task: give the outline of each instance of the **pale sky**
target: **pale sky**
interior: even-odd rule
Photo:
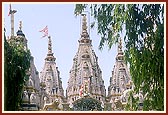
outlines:
[[[44,66],[45,58],[47,54],[48,46],[48,38],[40,38],[43,34],[38,31],[42,29],[48,24],[49,35],[51,36],[52,44],[52,50],[56,59],[56,64],[60,72],[60,77],[62,78],[64,93],[65,93],[67,86],[67,82],[69,78],[69,72],[71,68],[73,63],[73,59],[77,51],[79,45],[78,41],[80,37],[81,30],[80,17],[75,17],[74,13],[75,5],[71,3],[66,4],[64,3],[48,3],[43,4],[37,3],[39,4],[12,3],[12,9],[18,10],[15,14],[15,36],[19,26],[19,21],[22,21],[23,25],[22,30],[26,37],[28,41],[28,48],[30,49],[31,53],[34,58],[34,62],[37,70],[40,74]],[[107,94],[111,72],[113,69],[115,62],[115,58],[117,54],[117,49],[116,45],[112,47],[109,51],[106,45],[101,52],[98,48],[100,40],[100,36],[97,33],[97,28],[93,28],[95,29],[90,30],[90,38],[92,41],[93,49],[98,57],[98,63],[102,71],[102,76],[105,84],[106,90],[106,94]],[[4,3],[4,16],[6,32],[6,36],[10,36],[10,16],[8,16],[9,8],[9,3]],[[90,16],[90,24],[92,19]]]

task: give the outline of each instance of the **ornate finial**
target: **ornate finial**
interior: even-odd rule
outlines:
[[[118,47],[118,52],[122,52],[122,39],[120,37]]]
[[[86,14],[82,14],[83,18],[82,23],[82,31],[81,38],[88,38],[89,36],[87,30],[87,21]]]
[[[48,54],[52,54],[52,47],[51,38],[52,37],[48,36],[49,41],[48,42]]]
[[[116,59],[117,60],[123,60],[124,58],[124,54],[122,50],[122,39],[120,37],[118,40],[118,53]]]
[[[86,14],[82,14],[83,18],[82,25],[82,32],[87,32],[87,24],[86,19],[87,21],[86,16]]]
[[[17,36],[20,36],[25,37],[24,33],[22,31],[22,21],[19,21],[19,28],[17,32]],[[27,44],[27,42],[24,43]]]
[[[51,38],[52,37],[48,36],[48,49],[47,58],[46,56],[45,60],[50,61],[55,61],[57,59],[53,56],[52,49],[52,45]]]
[[[22,30],[22,21],[20,21],[19,24],[19,29]]]

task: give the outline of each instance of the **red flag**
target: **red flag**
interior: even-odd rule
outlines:
[[[43,34],[42,38],[48,36],[48,26],[45,27],[45,28],[39,31],[40,33],[41,31],[44,35]]]
[[[11,12],[12,8],[11,10],[11,4],[9,4],[9,11],[8,16],[10,16]]]

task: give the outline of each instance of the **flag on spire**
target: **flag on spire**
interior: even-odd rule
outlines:
[[[8,16],[10,16],[12,9],[11,8],[11,4],[9,4],[9,11]]]
[[[39,31],[40,33],[41,31],[44,35],[41,37],[43,38],[47,36],[48,36],[48,26],[45,27],[45,28]]]

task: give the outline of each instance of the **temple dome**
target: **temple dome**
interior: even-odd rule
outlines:
[[[23,30],[18,30],[17,32],[17,36],[20,36],[25,37],[25,34],[21,31]]]

